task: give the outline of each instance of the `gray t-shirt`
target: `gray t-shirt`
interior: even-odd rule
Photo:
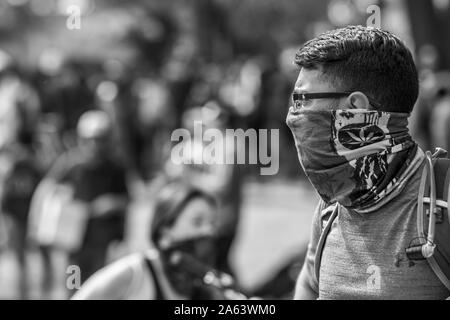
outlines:
[[[324,247],[320,268],[320,279],[318,284],[314,276],[314,261],[316,249],[322,229],[322,216],[326,211],[326,205],[322,200],[319,204],[314,215],[313,228],[307,254],[305,267],[311,287],[318,293],[320,299],[446,299],[450,294],[434,273],[426,260],[416,261],[409,261],[405,254],[405,250],[413,239],[417,237],[417,202],[420,179],[423,167],[422,165],[410,178],[402,192],[397,196],[377,210],[366,214],[361,214],[342,207],[331,228]]]

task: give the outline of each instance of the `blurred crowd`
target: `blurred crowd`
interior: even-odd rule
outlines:
[[[54,252],[63,253],[67,266],[78,266],[81,272],[80,285],[109,262],[136,250],[127,243],[127,232],[135,204],[144,202],[150,221],[158,204],[157,198],[165,186],[173,184],[213,197],[218,214],[214,216],[213,249],[208,255],[208,266],[232,276],[234,272],[229,264],[229,253],[236,235],[241,210],[243,181],[247,175],[260,180],[258,166],[238,165],[174,164],[170,158],[171,148],[180,141],[171,141],[171,133],[178,128],[186,128],[192,132],[194,121],[201,121],[203,127],[222,130],[237,128],[281,128],[281,149],[294,148],[289,143],[290,135],[283,123],[292,84],[292,67],[285,68],[286,55],[272,57],[260,54],[246,54],[215,58],[199,52],[197,41],[176,30],[166,15],[153,15],[154,19],[164,28],[164,37],[147,39],[140,31],[129,32],[125,46],[132,46],[139,54],[130,62],[112,58],[89,58],[65,55],[64,51],[54,47],[43,50],[33,66],[23,64],[6,50],[0,50],[0,250],[12,249],[19,265],[17,288],[21,299],[29,298],[30,288],[28,254],[30,250],[39,254],[42,265],[41,298],[49,297],[54,287],[64,285],[56,282]],[[292,163],[279,170],[286,178],[297,172],[295,152],[280,153]],[[192,213],[182,230],[198,229],[203,220]],[[177,199],[175,193],[168,204],[180,202],[175,215],[185,211],[186,201]],[[153,221],[140,232],[148,233],[148,246],[160,249],[150,236]],[[200,146],[189,157],[202,157],[203,141],[194,141]],[[182,241],[187,242],[203,237],[199,231]],[[158,228],[173,227],[174,221],[169,221]],[[246,145],[241,147],[249,150],[258,146]],[[66,294],[69,298],[74,292],[71,287]],[[111,255],[111,247],[115,245],[118,249]],[[228,148],[227,153],[236,153]]]
[[[21,299],[27,297],[27,280],[26,253],[30,246],[37,246],[45,262],[44,292],[52,286],[52,274],[51,249],[63,249],[68,255],[68,264],[80,266],[83,280],[105,265],[108,246],[113,242],[123,239],[127,210],[130,202],[145,199],[151,202],[162,186],[174,180],[180,180],[212,194],[220,200],[217,242],[218,248],[217,266],[229,273],[228,253],[236,232],[241,201],[241,185],[247,168],[242,165],[174,165],[170,160],[170,150],[174,143],[170,138],[172,130],[182,127],[193,130],[193,121],[202,121],[203,127],[220,129],[249,126],[249,120],[244,118],[257,110],[261,92],[261,69],[253,60],[243,61],[230,70],[218,65],[205,65],[195,72],[189,62],[176,66],[172,64],[183,63],[174,58],[164,68],[178,68],[176,78],[154,75],[151,71],[135,74],[116,61],[107,61],[99,66],[90,61],[67,61],[50,75],[38,70],[21,70],[9,54],[0,52],[0,128],[1,176],[2,246],[8,241],[14,248],[21,269],[20,284]],[[231,108],[239,106],[246,110],[243,116]]]
[[[47,297],[55,286],[54,251],[63,252],[67,265],[80,266],[82,283],[111,260],[111,245],[116,243],[115,259],[134,251],[127,243],[127,227],[134,204],[144,202],[152,221],[143,228],[150,246],[160,253],[159,259],[146,257],[154,278],[166,277],[175,283],[189,282],[199,274],[201,279],[210,270],[218,270],[211,281],[218,288],[236,288],[235,284],[221,274],[233,276],[234,270],[230,267],[229,252],[235,238],[241,210],[243,181],[249,177],[266,182],[259,174],[258,166],[238,165],[174,165],[170,160],[170,153],[176,141],[171,141],[171,133],[178,128],[193,130],[193,121],[201,121],[204,128],[229,129],[263,128],[280,130],[280,171],[276,178],[297,179],[302,177],[290,133],[284,123],[289,99],[296,74],[291,62],[296,50],[271,47],[269,40],[264,51],[240,44],[242,52],[234,50],[236,46],[220,20],[221,14],[206,6],[214,15],[209,15],[199,32],[201,41],[172,22],[167,15],[155,14],[150,18],[141,12],[136,13],[151,22],[129,32],[125,41],[119,46],[132,47],[137,53],[133,59],[125,61],[109,57],[88,58],[75,55],[70,56],[57,48],[48,48],[40,52],[36,65],[24,65],[0,45],[0,260],[4,250],[12,249],[20,267],[17,287],[22,299],[28,298],[29,288],[27,253],[31,250],[39,253],[43,264],[42,297]],[[450,150],[450,73],[438,70],[433,63],[433,54],[428,51],[418,58],[423,87],[416,112],[411,121],[412,134],[426,150],[438,145]],[[283,297],[292,289],[294,278],[287,278],[292,266],[298,267],[301,261],[301,251],[272,282],[268,281],[255,295]],[[216,292],[179,288],[190,297],[223,297]],[[199,249],[191,244],[212,235],[213,248]],[[180,258],[171,265],[174,251],[188,252],[190,256]],[[203,266],[189,260],[192,256],[212,269],[205,270]],[[176,271],[179,264],[189,271],[181,276]],[[206,25],[216,26],[203,40]],[[82,294],[93,297],[110,297],[89,292]],[[107,273],[102,281],[115,283]],[[136,296],[142,296],[144,288],[134,290]],[[162,288],[159,297],[169,295]],[[114,288],[103,288],[103,292],[112,292]],[[67,297],[74,293],[68,289]]]

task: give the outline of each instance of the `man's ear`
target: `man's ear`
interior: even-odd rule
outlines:
[[[348,96],[346,100],[346,104],[349,109],[365,109],[370,110],[371,108],[369,100],[365,94],[359,91],[354,91],[356,92],[353,92]]]

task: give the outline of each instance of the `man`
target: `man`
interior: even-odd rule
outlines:
[[[391,33],[383,30],[358,26],[349,27],[327,32],[308,42],[296,53],[295,62],[301,68],[294,90],[294,106],[290,108],[287,123],[293,133],[301,165],[321,199],[314,215],[312,232],[305,262],[297,281],[295,299],[444,299],[449,296],[449,292],[433,272],[426,260],[409,261],[404,251],[417,236],[416,218],[417,202],[420,177],[424,164],[424,154],[411,137],[407,129],[408,119],[418,95],[418,77],[411,53],[399,39]],[[327,218],[336,209],[337,216],[330,228],[324,246],[320,249],[318,242]],[[319,272],[315,272],[316,253],[321,254],[318,267]]]

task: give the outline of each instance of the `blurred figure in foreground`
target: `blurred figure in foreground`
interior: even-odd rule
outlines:
[[[233,273],[229,261],[229,254],[235,238],[240,218],[240,212],[242,200],[242,186],[243,172],[241,164],[226,163],[226,159],[235,159],[237,151],[245,147],[240,140],[225,134],[226,129],[232,127],[229,113],[215,101],[211,100],[201,107],[195,107],[188,110],[183,114],[183,125],[191,134],[190,138],[181,141],[174,147],[180,150],[187,150],[182,154],[183,162],[180,166],[169,160],[167,165],[166,172],[176,178],[180,178],[190,182],[198,188],[214,195],[218,201],[219,212],[217,222],[217,265],[220,270],[229,273]],[[224,145],[218,147],[223,149],[223,158],[216,161],[209,157],[212,151],[207,149],[210,142],[203,140],[203,136],[195,133],[200,130],[205,131],[209,129],[219,130],[224,138]]]
[[[241,298],[245,297],[233,289],[233,279],[229,276],[216,271],[214,266],[216,251],[214,239],[217,219],[217,206],[214,198],[202,191],[182,182],[172,182],[164,187],[159,194],[156,201],[150,236],[155,248],[143,253],[137,253],[123,258],[103,269],[90,278],[74,296],[73,299],[143,299],[160,300],[183,299],[212,299]]]
[[[60,157],[36,192],[36,210],[34,238],[40,243],[64,250],[69,253],[69,264],[80,267],[82,282],[99,269],[105,265],[109,246],[114,240],[121,241],[123,236],[126,211],[129,197],[126,179],[126,171],[122,165],[113,155],[111,141],[112,121],[104,111],[88,111],[80,117],[77,128],[77,134],[79,141],[79,146]]]

